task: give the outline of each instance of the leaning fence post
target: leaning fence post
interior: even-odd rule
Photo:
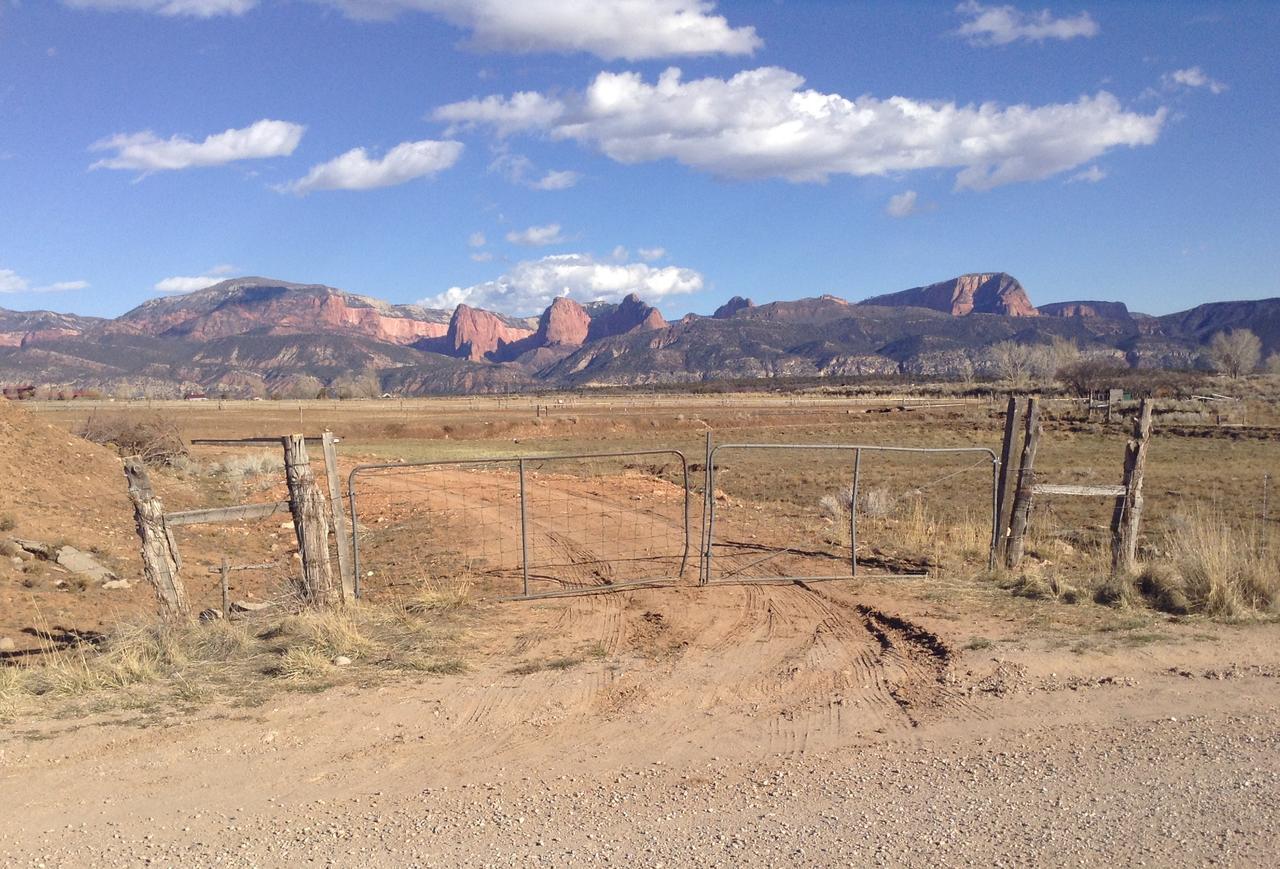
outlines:
[[[339,478],[334,434],[326,430],[322,435],[322,447],[325,464],[330,507],[333,521],[333,527],[340,573],[342,597],[344,601],[355,600],[355,583],[351,555],[351,541],[348,534]]]
[[[1014,452],[1016,448],[1018,430],[1023,420],[1023,404],[1017,395],[1009,395],[1005,419],[1005,428],[1000,457],[999,474],[996,491],[997,500],[996,519],[995,557],[1002,561],[1006,550],[1013,503],[1013,484],[1016,476],[1013,467]]]
[[[323,495],[317,485],[310,463],[303,434],[295,434],[282,438],[290,506],[302,561],[302,576],[300,589],[303,597],[308,603],[323,606],[332,602],[334,587],[328,551],[328,524]]]
[[[1017,476],[1017,486],[1012,505],[1009,536],[1006,544],[1005,565],[1010,568],[1016,568],[1021,560],[1032,507],[1034,484],[1034,464],[1040,435],[1039,412],[1039,398],[1033,397],[1027,401],[1024,444]]]
[[[165,520],[162,502],[155,496],[145,466],[140,457],[130,457],[124,461],[124,471],[128,486],[128,494],[134,508],[136,528],[141,541],[141,552],[145,577],[154,590],[163,615],[167,617],[185,616],[188,611],[185,590],[179,576],[180,559]]]
[[[1125,493],[1117,499],[1112,520],[1112,574],[1131,573],[1135,567],[1137,542],[1144,502],[1142,491],[1146,456],[1152,425],[1152,405],[1150,399],[1142,399],[1138,416],[1134,419],[1133,436],[1126,444],[1123,484]]]

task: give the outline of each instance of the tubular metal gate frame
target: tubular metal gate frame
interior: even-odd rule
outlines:
[[[780,444],[768,443],[712,444],[708,434],[705,470],[704,497],[704,515],[700,564],[699,584],[703,586],[720,583],[796,581],[822,581],[848,579],[857,577],[857,499],[862,452],[918,453],[925,454],[981,454],[990,458],[992,469],[991,505],[992,514],[989,568],[994,566],[995,549],[998,538],[998,488],[1000,461],[993,450],[983,447],[934,448],[853,444]],[[715,493],[715,457],[722,450],[832,450],[853,452],[853,473],[850,513],[850,573],[842,575],[742,577],[713,579],[711,575],[716,503]]]
[[[683,544],[679,571],[675,577],[659,577],[608,584],[599,590],[662,584],[679,580],[686,570],[691,543],[690,524],[690,509],[691,493],[688,462],[683,452],[675,449],[652,450],[575,454],[561,454],[445,460],[405,463],[374,463],[357,465],[348,476],[348,496],[351,514],[351,536],[356,597],[362,597],[356,484],[357,476],[363,473],[381,470],[469,465],[515,465],[518,472],[520,511],[521,565],[523,593],[506,599],[531,599],[588,593],[597,590],[591,588],[569,589],[558,591],[531,593],[529,587],[528,536],[525,475],[526,462],[562,461],[655,456],[674,456],[680,460],[683,484]]]

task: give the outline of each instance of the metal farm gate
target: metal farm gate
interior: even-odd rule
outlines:
[[[688,462],[679,450],[658,450],[360,465],[348,477],[357,592],[399,584],[399,578],[412,577],[417,584],[443,583],[464,577],[485,585],[495,596],[536,597],[678,581],[685,575],[691,551],[690,515],[691,491]]]
[[[421,587],[471,581],[492,597],[531,598],[690,581],[692,483],[688,460],[678,449],[368,464],[354,467],[348,479],[356,594],[379,593],[396,586]],[[878,503],[884,487],[862,490],[869,476],[863,453],[894,458],[875,463],[871,474],[894,461],[902,462],[891,481],[899,497],[922,501],[929,489],[931,509],[941,505],[948,521],[965,511],[972,557],[992,558],[996,537],[999,458],[987,447],[921,447],[845,444],[712,444],[708,437],[697,555],[699,584],[846,579],[877,563],[896,575],[911,574],[913,562],[889,559],[859,542],[860,522],[876,523],[882,537],[891,538],[907,527]],[[957,468],[955,459],[977,458]]]

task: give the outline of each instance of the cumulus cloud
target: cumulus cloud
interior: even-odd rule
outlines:
[[[919,209],[917,192],[913,190],[907,190],[890,198],[886,206],[886,212],[889,216],[897,218],[904,218],[916,213]]]
[[[548,225],[531,226],[523,230],[514,230],[505,234],[508,242],[525,246],[542,246],[561,243],[566,240],[561,232],[562,226],[556,222]]]
[[[1167,89],[1173,89],[1179,87],[1192,89],[1205,88],[1215,95],[1223,93],[1227,90],[1227,85],[1209,76],[1198,66],[1177,70],[1162,75],[1162,82]]]
[[[604,301],[615,302],[633,292],[652,302],[671,296],[697,292],[703,288],[703,276],[695,270],[672,266],[657,268],[644,263],[619,263],[599,262],[588,254],[577,253],[550,256],[517,264],[506,274],[494,280],[467,287],[454,287],[419,303],[430,307],[449,308],[461,303],[503,311],[521,316],[532,315],[541,311],[557,297],[566,296],[580,302]]]
[[[44,285],[35,285],[12,269],[0,268],[0,294],[35,293],[71,291],[86,289],[91,285],[85,280],[62,281]]]
[[[666,255],[666,250],[662,247],[654,247],[648,248],[642,247],[638,249],[638,254],[642,260],[651,262],[661,259]]]
[[[74,8],[83,8],[110,11],[132,11],[147,12],[172,17],[182,16],[200,18],[209,18],[226,15],[239,16],[255,7],[259,0],[62,0],[65,4]]]
[[[966,37],[972,44],[985,46],[1009,44],[1018,41],[1042,42],[1049,39],[1068,40],[1079,37],[1090,38],[1099,34],[1099,26],[1086,10],[1074,16],[1058,18],[1048,9],[1032,12],[1024,12],[1010,5],[988,6],[972,0],[968,0],[957,7],[957,12],[967,19],[958,30],[959,35]]]
[[[422,140],[402,143],[391,149],[380,159],[370,158],[365,148],[355,148],[327,162],[313,166],[305,177],[281,186],[277,189],[302,195],[318,190],[366,190],[402,184],[414,179],[435,174],[454,165],[464,150],[463,144],[455,141]]]
[[[724,16],[713,14],[716,3],[705,0],[503,0],[321,0],[337,6],[353,18],[388,19],[408,10],[429,13],[471,33],[471,45],[480,49],[518,53],[551,52],[586,52],[607,60],[634,60],[681,56],[721,54],[734,55],[750,54],[763,44],[752,26],[732,27]]]
[[[926,169],[955,168],[957,188],[986,189],[1014,182],[1038,180],[1078,167],[1115,147],[1148,145],[1156,142],[1168,112],[1162,108],[1148,116],[1127,111],[1106,91],[1068,103],[1033,106],[918,101],[902,97],[852,99],[803,88],[804,78],[783,68],[763,67],[722,79],[713,77],[684,81],[680,69],[667,69],[652,85],[636,72],[600,73],[583,93],[557,97],[528,92],[466,101],[440,107],[434,116],[455,125],[483,125],[502,136],[532,131],[596,148],[618,162],[631,164],[668,159],[727,178],[779,177],[795,182],[824,182],[833,174],[864,176]]]
[[[471,233],[468,239],[468,246],[475,248],[484,247],[487,243],[486,235],[482,232],[479,231]]]
[[[221,165],[240,160],[288,156],[294,152],[305,130],[303,125],[264,118],[245,128],[231,129],[207,137],[199,142],[177,135],[163,140],[150,131],[117,135],[98,141],[91,146],[90,151],[115,151],[114,155],[102,159],[92,164],[91,169],[101,168],[135,170],[144,173]]]

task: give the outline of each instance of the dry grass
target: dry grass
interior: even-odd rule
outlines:
[[[1137,589],[1157,608],[1171,612],[1193,612],[1230,620],[1280,614],[1280,540],[1273,534],[1248,533],[1228,524],[1219,516],[1208,513],[1195,513],[1176,522],[1165,538],[1162,557],[1148,563],[1137,579]]]
[[[88,643],[50,650],[23,663],[0,666],[0,720],[34,713],[71,714],[147,703],[174,706],[260,696],[274,684],[311,689],[398,672],[441,674],[462,672],[466,665],[458,653],[468,599],[465,588],[448,592],[426,589],[406,602],[349,605],[331,610],[306,610],[273,615],[259,614],[246,621],[119,626],[97,645]]]

